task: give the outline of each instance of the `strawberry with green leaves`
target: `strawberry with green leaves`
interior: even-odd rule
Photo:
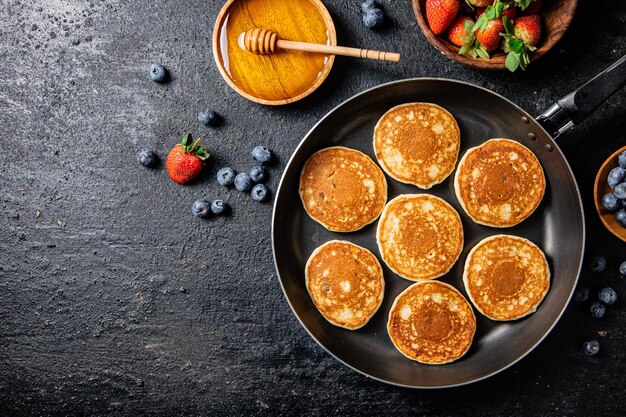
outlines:
[[[501,16],[505,16],[509,18],[510,19],[514,19],[516,15],[516,7],[512,7],[508,6],[510,7],[505,7],[502,11]],[[480,8],[476,10],[476,18],[478,19],[486,10],[486,8]]]
[[[204,162],[210,155],[204,147],[199,145],[200,138],[193,142],[192,134],[188,133],[182,139],[180,144],[175,145],[169,153],[166,162],[166,168],[171,179],[177,183],[184,184],[190,181],[199,175],[203,167]]]
[[[463,15],[458,15],[455,19],[450,26],[447,32],[447,36],[451,43],[457,46],[463,46],[466,42],[466,38],[468,34],[473,35],[471,31],[471,27],[473,27],[474,21],[471,17]],[[467,31],[466,26],[466,22],[470,22],[471,26],[469,26],[469,32]]]
[[[518,68],[524,70],[530,62],[529,53],[536,50],[536,46],[540,40],[541,36],[541,18],[537,15],[519,17],[514,22],[505,17],[503,20],[505,30],[504,39],[504,49],[507,53],[507,57],[505,63],[506,68],[513,72]]]
[[[481,45],[472,29],[475,22],[471,17],[465,16],[458,16],[449,28],[448,35],[449,40],[454,44],[460,47],[459,54],[465,56],[469,56],[473,58],[481,58],[487,60],[489,59],[489,54],[485,47]]]
[[[504,25],[502,19],[497,19],[489,21],[484,25],[484,29],[480,28],[475,32],[478,42],[489,52],[493,51],[499,48],[501,43],[501,39],[500,34],[504,29]]]
[[[426,15],[428,23],[433,33],[437,35],[442,34],[446,31],[458,13],[460,6],[460,0],[426,0]]]
[[[504,10],[508,9],[510,5],[502,3],[500,0],[495,0],[492,5],[488,6],[483,12],[479,10],[476,22],[473,28],[473,31],[481,30],[485,30],[489,23],[495,20],[500,20],[503,14]]]

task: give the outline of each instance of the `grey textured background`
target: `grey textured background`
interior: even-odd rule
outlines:
[[[323,88],[302,102],[282,108],[263,107],[247,101],[228,88],[214,65],[210,47],[212,27],[222,1],[0,0],[0,360],[0,414],[133,415],[146,413],[243,415],[392,413],[399,415],[574,415],[622,415],[626,383],[625,314],[622,301],[601,320],[590,319],[585,305],[571,305],[554,331],[536,351],[509,370],[477,385],[442,391],[415,391],[391,387],[368,379],[339,364],[312,341],[293,316],[281,293],[273,265],[270,242],[271,204],[256,204],[248,196],[219,187],[212,179],[216,167],[227,165],[243,171],[251,167],[250,148],[265,143],[276,151],[280,161],[271,174],[270,186],[275,189],[290,153],[313,123],[345,98],[380,83],[409,77],[432,76],[456,78],[491,88],[534,114],[626,52],[626,2],[581,0],[574,24],[557,48],[521,74],[479,72],[456,65],[437,53],[421,35],[408,0],[380,1],[390,21],[385,29],[374,33],[363,28],[358,0],[325,1],[337,27],[340,44],[401,51],[404,59],[398,65],[339,58]],[[606,156],[626,142],[625,90],[560,142],[580,184],[587,213],[589,253],[603,252],[610,262],[607,272],[598,275],[584,269],[581,283],[595,291],[603,285],[613,285],[621,296],[626,296],[626,280],[617,274],[617,265],[626,258],[625,245],[602,229],[592,206],[593,175]],[[183,188],[169,180],[164,169],[146,170],[133,161],[136,148],[149,145],[163,155],[188,130],[202,135],[212,155],[205,177]],[[198,197],[227,199],[234,211],[227,219],[203,221],[191,217],[190,204]],[[218,129],[203,128],[195,120],[195,114],[209,106],[225,116],[226,124]],[[160,62],[170,69],[173,81],[163,86],[147,81],[147,68],[151,62]],[[601,339],[603,354],[590,360],[581,353],[581,343],[590,336]]]

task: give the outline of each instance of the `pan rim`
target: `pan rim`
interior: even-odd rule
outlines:
[[[485,380],[502,372],[516,364],[536,349],[551,332],[560,320],[569,305],[581,274],[586,242],[586,225],[583,205],[579,187],[569,163],[567,159],[551,134],[549,134],[541,124],[537,124],[550,140],[553,150],[558,152],[563,160],[574,185],[580,211],[582,231],[582,242],[577,271],[570,293],[560,312],[547,330],[528,350],[511,362],[500,368],[483,376],[459,383],[433,386],[411,385],[391,381],[371,375],[351,365],[340,358],[323,345],[304,323],[296,311],[286,291],[278,265],[275,235],[276,231],[276,222],[277,202],[283,190],[286,175],[294,161],[295,157],[308,139],[321,124],[336,111],[348,103],[375,90],[382,89],[398,84],[425,81],[440,81],[464,85],[482,90],[503,100],[514,107],[530,120],[536,120],[536,118],[507,98],[487,88],[465,81],[435,77],[417,77],[387,82],[364,90],[352,96],[335,106],[312,126],[300,141],[292,153],[282,174],[276,194],[272,211],[271,240],[274,265],[283,295],[297,320],[313,340],[326,352],[342,364],[368,378],[390,385],[403,388],[432,390],[459,387]]]

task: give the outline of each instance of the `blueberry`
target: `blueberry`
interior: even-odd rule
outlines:
[[[614,211],[617,210],[620,205],[620,202],[615,195],[611,193],[608,193],[603,196],[601,201],[604,208],[610,211]]]
[[[253,182],[259,183],[263,182],[266,178],[266,172],[264,167],[262,166],[254,166],[250,171],[249,175]]]
[[[609,287],[606,287],[601,289],[598,293],[598,297],[601,302],[605,304],[610,306],[615,304],[617,300],[617,295],[614,289],[613,289]]]
[[[214,127],[218,125],[220,122],[221,118],[218,113],[212,110],[208,110],[207,112],[199,112],[197,115],[197,120],[201,123],[205,125]]]
[[[257,161],[262,164],[266,164],[270,162],[272,158],[272,152],[267,147],[263,146],[256,146],[252,151],[251,153],[253,158]]]
[[[252,182],[250,176],[246,173],[241,173],[237,174],[234,180],[234,185],[237,190],[242,192],[246,192],[250,190],[252,186]]]
[[[211,210],[213,214],[217,215],[221,215],[225,214],[228,209],[228,204],[223,201],[224,200],[216,200],[211,203]]]
[[[622,182],[624,178],[625,172],[621,167],[616,167],[610,171],[608,175],[607,180],[608,185],[612,188],[615,188],[618,184]]]
[[[166,81],[168,72],[167,71],[161,64],[153,64],[150,66],[149,73],[149,77],[152,81],[159,82],[164,82]]]
[[[361,5],[361,9],[363,13],[367,13],[368,11],[372,9],[377,8],[377,4],[376,4],[375,0],[365,0]]]
[[[137,162],[138,162],[145,167],[153,167],[155,164],[157,160],[157,156],[152,150],[148,149],[142,149],[137,152],[136,157]]]
[[[229,167],[219,169],[216,176],[218,183],[223,186],[231,186],[234,184],[236,172],[233,169]]]
[[[590,312],[592,317],[596,318],[600,318],[604,317],[606,311],[606,307],[601,303],[597,301],[590,306]]]
[[[621,168],[626,169],[626,151],[622,151],[618,156],[618,162]]]
[[[620,183],[614,186],[614,193],[617,198],[621,200],[626,198],[626,183]]]
[[[377,8],[374,8],[367,11],[363,16],[363,22],[365,26],[369,29],[373,29],[382,26],[384,18],[384,14],[382,10]]]
[[[601,255],[595,255],[591,260],[589,264],[590,267],[593,272],[601,272],[605,270],[606,268],[607,262],[605,257]]]
[[[194,216],[198,217],[203,218],[207,217],[210,211],[210,203],[207,201],[203,199],[199,199],[194,202],[192,206],[192,212]]]
[[[266,185],[262,184],[257,184],[252,188],[251,195],[251,196],[254,201],[263,202],[268,198],[269,194],[269,190]]]
[[[588,300],[589,296],[589,289],[587,288],[579,288],[575,293],[574,298],[576,302],[581,303],[585,302]]]
[[[619,267],[619,271],[622,276],[626,276],[626,261],[625,261],[621,263]]]
[[[623,227],[626,227],[626,209],[622,208],[615,212],[615,218],[618,223]]]
[[[584,342],[583,347],[583,352],[588,356],[594,356],[598,354],[600,349],[600,343],[596,340],[590,340],[592,341],[588,341]]]

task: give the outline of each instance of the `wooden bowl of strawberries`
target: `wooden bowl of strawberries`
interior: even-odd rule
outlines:
[[[490,70],[510,70],[525,69],[528,64],[548,52],[561,38],[572,21],[577,5],[577,0],[413,0],[413,6],[417,21],[426,38],[435,48],[453,61],[475,68]]]

